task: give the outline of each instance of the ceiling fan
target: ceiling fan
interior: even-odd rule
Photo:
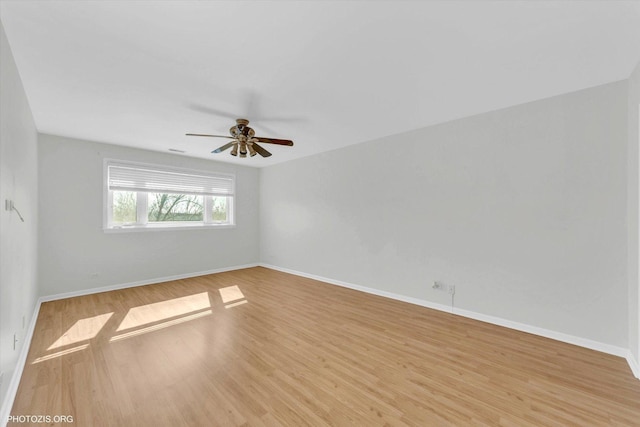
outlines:
[[[220,153],[232,147],[230,154],[234,156],[246,157],[247,153],[252,157],[259,153],[263,157],[270,157],[272,154],[257,143],[266,143],[289,146],[293,146],[293,141],[289,140],[260,137],[255,137],[255,131],[248,126],[250,120],[239,118],[236,121],[236,125],[230,128],[230,136],[188,133],[185,135],[190,136],[215,137],[233,139],[230,142],[212,151],[212,153]]]

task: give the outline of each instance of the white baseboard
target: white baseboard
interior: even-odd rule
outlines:
[[[462,309],[454,309],[454,313],[462,316],[513,329],[552,339],[616,356],[626,358],[628,349],[596,341],[556,331],[516,322],[501,318]]]
[[[257,263],[228,267],[191,273],[149,279],[121,284],[106,286],[105,287],[93,288],[57,294],[41,297],[42,302],[45,302],[74,297],[128,288],[166,282],[188,278],[201,276],[255,267],[260,264]]]
[[[637,361],[630,350],[626,356],[626,359],[633,373],[636,378],[640,379],[640,363]]]
[[[32,316],[27,329],[22,347],[15,366],[13,372],[8,388],[7,392],[0,408],[0,426],[6,426],[18,389],[20,381],[24,368],[29,350],[40,308],[42,301],[38,299]]]
[[[149,279],[121,284],[57,294],[41,297],[37,300],[35,309],[25,336],[23,345],[21,350],[6,394],[0,409],[0,427],[5,427],[18,390],[19,383],[25,366],[29,350],[40,308],[42,303],[62,299],[92,294],[134,287],[160,283],[176,280],[213,274],[259,266],[259,264],[253,263],[198,272]]]
[[[263,263],[260,266],[267,268],[340,286],[413,304],[446,312],[528,333],[583,347],[609,354],[625,358],[629,361],[630,353],[628,349],[563,333],[484,314],[449,306],[415,298],[337,280]],[[636,368],[631,366],[635,376],[639,378],[636,362]]]

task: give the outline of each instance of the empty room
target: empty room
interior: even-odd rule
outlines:
[[[592,426],[640,426],[640,1],[81,1],[0,0],[0,426]]]

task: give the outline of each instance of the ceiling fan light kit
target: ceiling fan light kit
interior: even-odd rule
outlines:
[[[212,151],[212,153],[220,153],[232,147],[230,154],[236,156],[243,158],[247,157],[247,153],[252,157],[259,153],[263,157],[270,157],[272,154],[257,143],[265,143],[288,146],[294,146],[293,141],[289,140],[260,137],[255,137],[255,131],[248,126],[249,120],[241,118],[237,118],[236,125],[230,128],[230,136],[203,134],[186,133],[187,136],[195,136],[225,138],[232,139],[232,141]]]

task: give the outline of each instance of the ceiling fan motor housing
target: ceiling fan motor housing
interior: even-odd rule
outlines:
[[[294,141],[280,139],[255,137],[255,131],[248,126],[250,120],[238,118],[235,125],[229,129],[231,137],[219,135],[197,134],[186,133],[187,136],[199,136],[229,138],[233,140],[211,152],[214,153],[219,153],[229,148],[233,148],[230,153],[232,156],[247,157],[247,153],[252,157],[259,153],[263,157],[268,157],[272,154],[257,143],[265,143],[292,146]]]

